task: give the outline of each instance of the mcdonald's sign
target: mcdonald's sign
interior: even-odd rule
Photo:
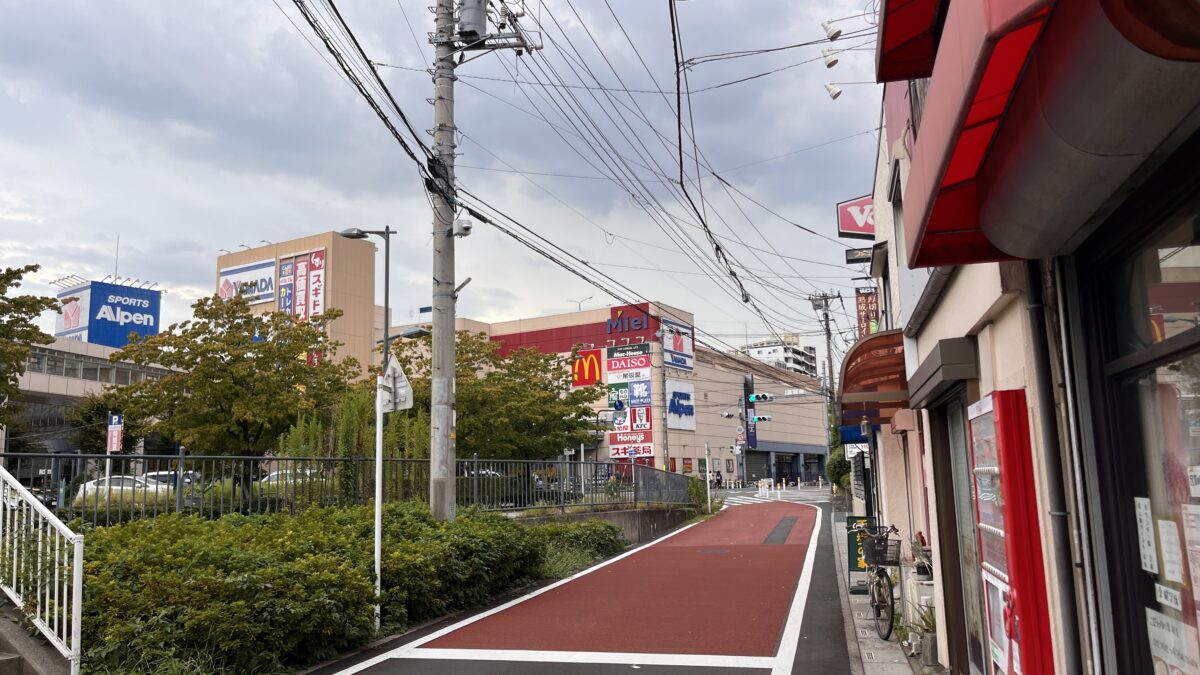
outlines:
[[[602,373],[602,350],[598,349],[580,351],[573,363],[572,370],[572,387],[580,387],[595,384],[601,381]]]

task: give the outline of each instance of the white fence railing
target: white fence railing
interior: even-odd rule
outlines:
[[[5,469],[0,468],[0,588],[60,653],[69,660],[71,675],[79,675],[81,663],[81,632],[84,536],[71,530]]]

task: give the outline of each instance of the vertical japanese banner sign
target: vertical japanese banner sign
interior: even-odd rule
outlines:
[[[280,260],[278,264],[278,311],[291,316],[294,312],[295,296],[295,263],[291,258],[284,260]]]
[[[309,317],[323,313],[325,308],[324,298],[325,250],[319,250],[310,254],[309,258],[308,285],[308,313]]]
[[[295,264],[295,282],[294,305],[294,314],[297,321],[306,321],[308,318],[308,281],[309,261],[307,256],[301,256],[296,259]]]
[[[858,334],[859,338],[875,333],[878,325],[878,298],[877,293],[874,289],[866,288],[858,288],[856,292],[856,307]]]
[[[121,452],[123,443],[123,414],[110,414],[108,417],[106,450],[109,454]]]

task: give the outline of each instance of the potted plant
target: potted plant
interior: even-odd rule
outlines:
[[[918,536],[909,541],[914,560],[914,573],[918,581],[930,581],[933,579],[932,566],[930,551],[924,544],[923,540]]]

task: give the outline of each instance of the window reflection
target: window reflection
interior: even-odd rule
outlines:
[[[1113,277],[1112,296],[1117,299],[1118,355],[1130,354],[1200,325],[1200,221],[1197,204],[1193,203],[1189,208],[1183,209],[1164,233],[1118,269]]]

